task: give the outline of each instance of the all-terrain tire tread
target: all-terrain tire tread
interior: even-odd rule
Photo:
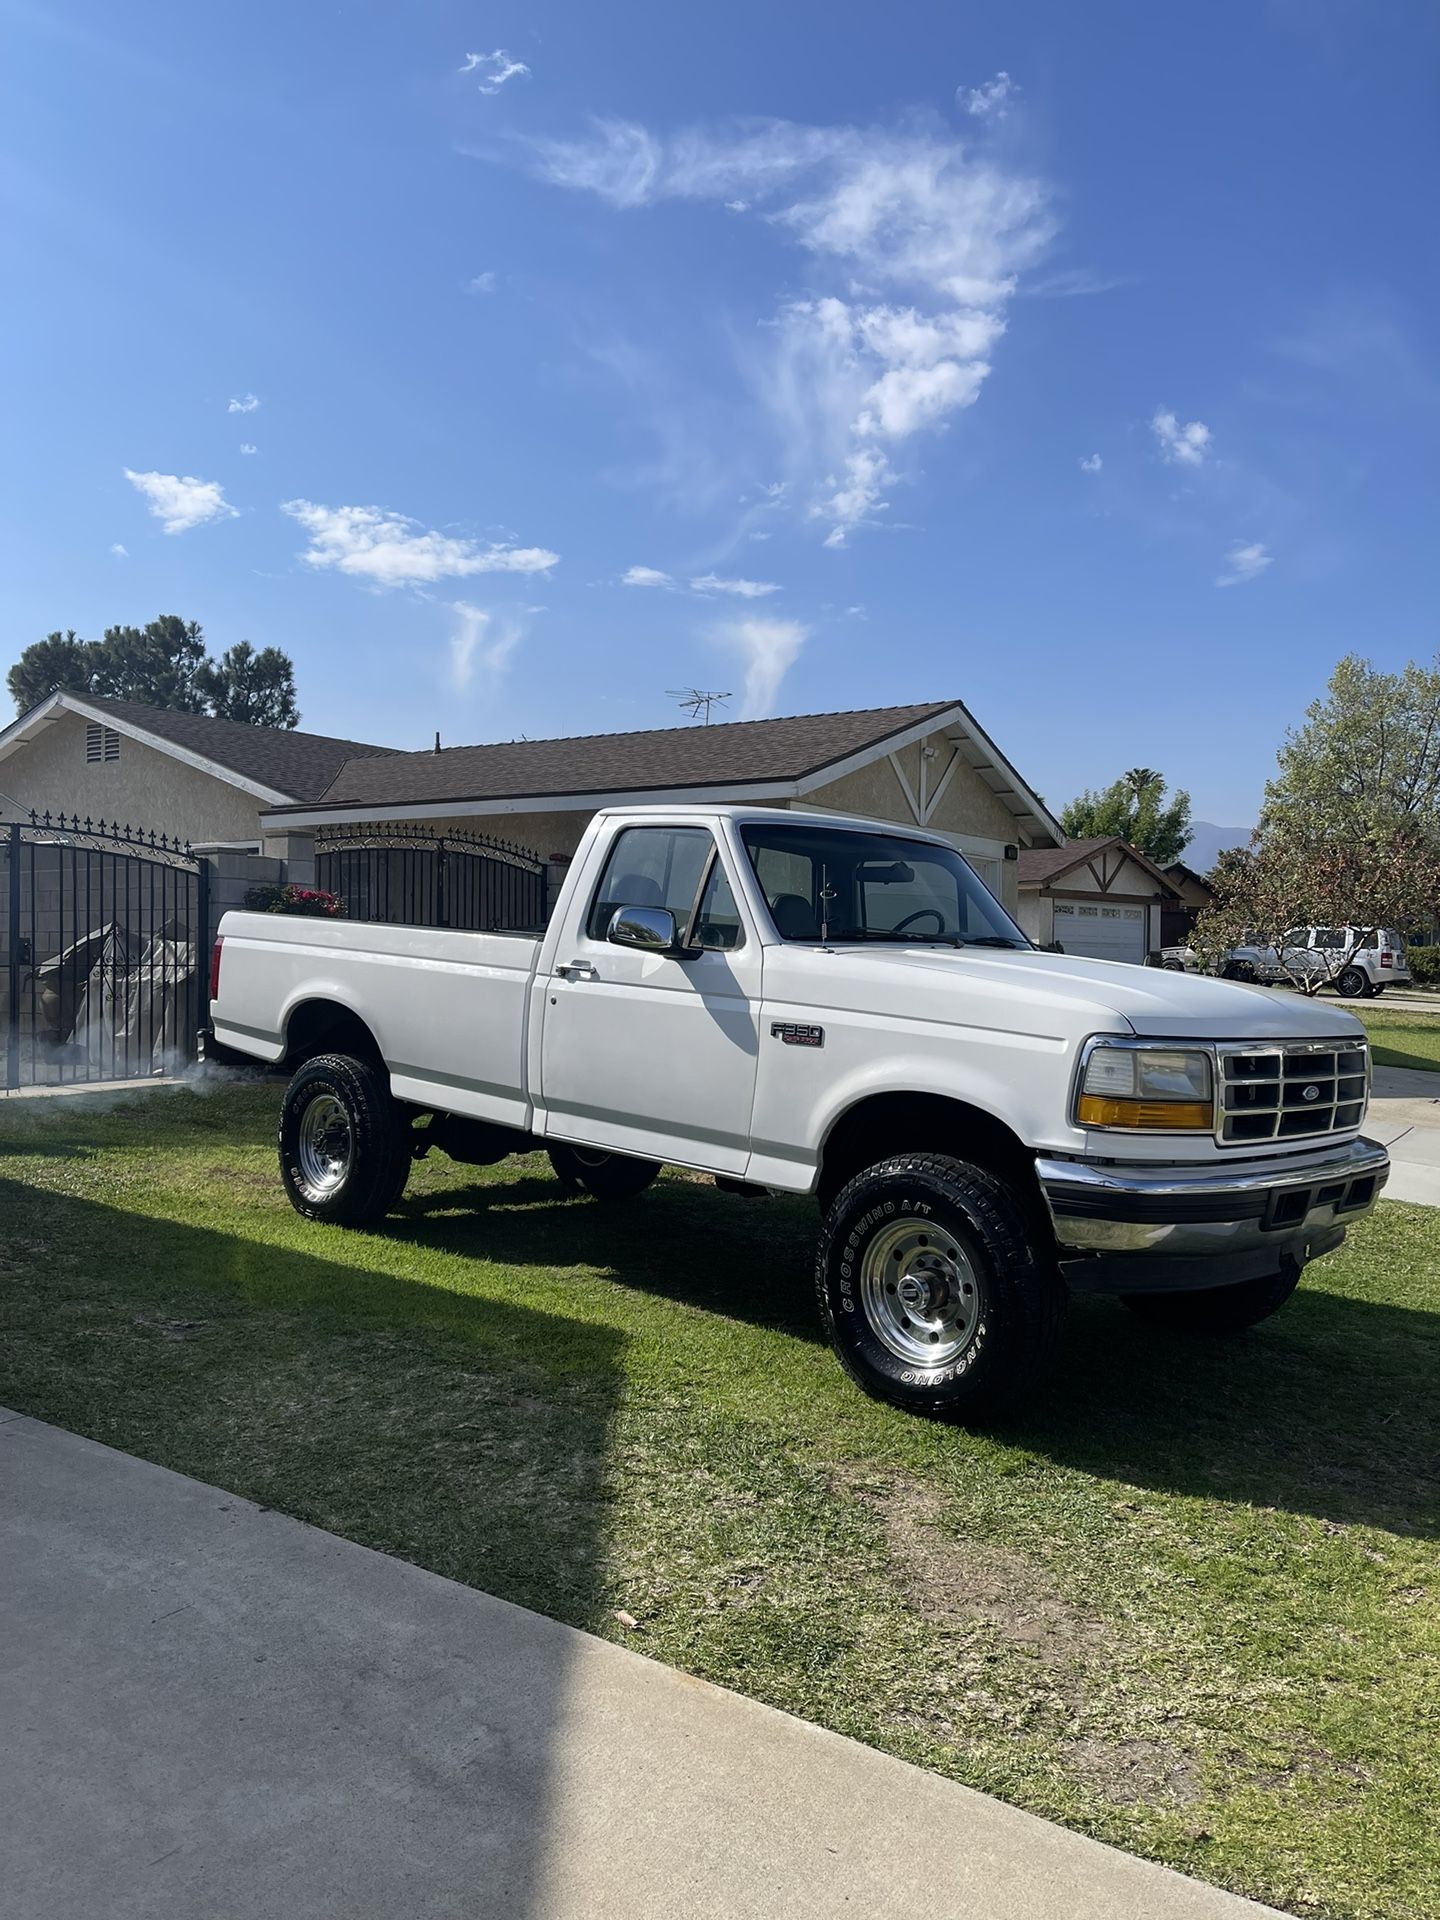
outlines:
[[[283,1180],[292,1205],[303,1217],[353,1227],[369,1225],[389,1214],[403,1193],[411,1167],[411,1137],[385,1081],[384,1069],[356,1056],[334,1053],[315,1056],[298,1069],[287,1089],[280,1116],[278,1146]],[[306,1198],[293,1177],[288,1159],[287,1132],[297,1090],[320,1078],[328,1079],[343,1097],[351,1115],[356,1169],[330,1203],[318,1203]]]
[[[1068,1296],[1052,1257],[1036,1241],[1022,1205],[1007,1184],[987,1169],[953,1155],[905,1151],[863,1169],[841,1189],[825,1216],[817,1248],[816,1291],[822,1321],[842,1367],[855,1384],[869,1394],[909,1411],[935,1417],[951,1417],[955,1411],[952,1394],[927,1397],[889,1385],[880,1375],[859,1369],[843,1341],[835,1338],[835,1318],[830,1308],[827,1280],[838,1225],[864,1184],[882,1175],[914,1175],[945,1188],[961,1187],[960,1196],[948,1195],[969,1213],[995,1267],[1009,1276],[1026,1309],[1025,1372],[1036,1383],[1052,1370],[1063,1344]],[[1021,1383],[1014,1379],[966,1397],[964,1415],[1000,1410],[1020,1389]]]

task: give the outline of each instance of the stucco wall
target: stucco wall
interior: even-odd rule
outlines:
[[[260,802],[232,786],[123,735],[118,760],[93,764],[86,761],[86,722],[82,716],[66,712],[0,762],[0,787],[26,808],[110,820],[195,841],[258,841]]]
[[[1016,842],[1018,835],[1016,819],[976,772],[962,761],[955,769],[944,794],[928,824],[938,831],[1003,842]],[[888,755],[813,791],[801,805],[810,804],[915,824],[909,803]],[[935,753],[928,763],[928,788],[932,792],[943,777],[954,749],[942,733],[897,752],[896,756],[913,791],[919,797],[923,747],[932,747]]]

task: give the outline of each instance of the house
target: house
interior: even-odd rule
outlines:
[[[1215,892],[1204,877],[1179,860],[1164,868],[1164,872],[1178,896],[1176,902],[1163,908],[1161,918],[1161,945],[1168,946],[1187,945],[1199,914],[1215,903]]]
[[[960,702],[947,701],[876,709],[382,755],[372,752],[347,760],[319,797],[265,809],[262,824],[268,838],[305,833],[325,837],[391,828],[500,836],[558,864],[570,858],[595,810],[612,804],[740,802],[852,812],[926,830],[960,849],[995,892],[1014,909],[1018,858],[1023,848],[1060,846],[1064,833],[1047,808]]]
[[[1143,852],[1116,836],[1067,840],[1050,847],[1021,850],[1018,860],[1019,925],[1039,944],[1058,943],[1066,952],[1094,958],[1141,963],[1162,944],[1162,915],[1178,898],[1177,888]]]
[[[131,825],[203,845],[260,849],[265,808],[317,799],[349,761],[386,754],[388,748],[292,730],[257,727],[110,698],[56,691],[0,731],[0,812],[66,815]]]

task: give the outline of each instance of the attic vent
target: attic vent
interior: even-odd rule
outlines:
[[[86,742],[86,763],[91,764],[118,760],[120,753],[120,736],[116,731],[100,723],[87,723]]]

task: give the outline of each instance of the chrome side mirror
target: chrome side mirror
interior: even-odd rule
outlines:
[[[642,906],[620,906],[614,913],[607,932],[607,941],[621,946],[657,954],[673,954],[680,950],[675,916],[667,909]]]

